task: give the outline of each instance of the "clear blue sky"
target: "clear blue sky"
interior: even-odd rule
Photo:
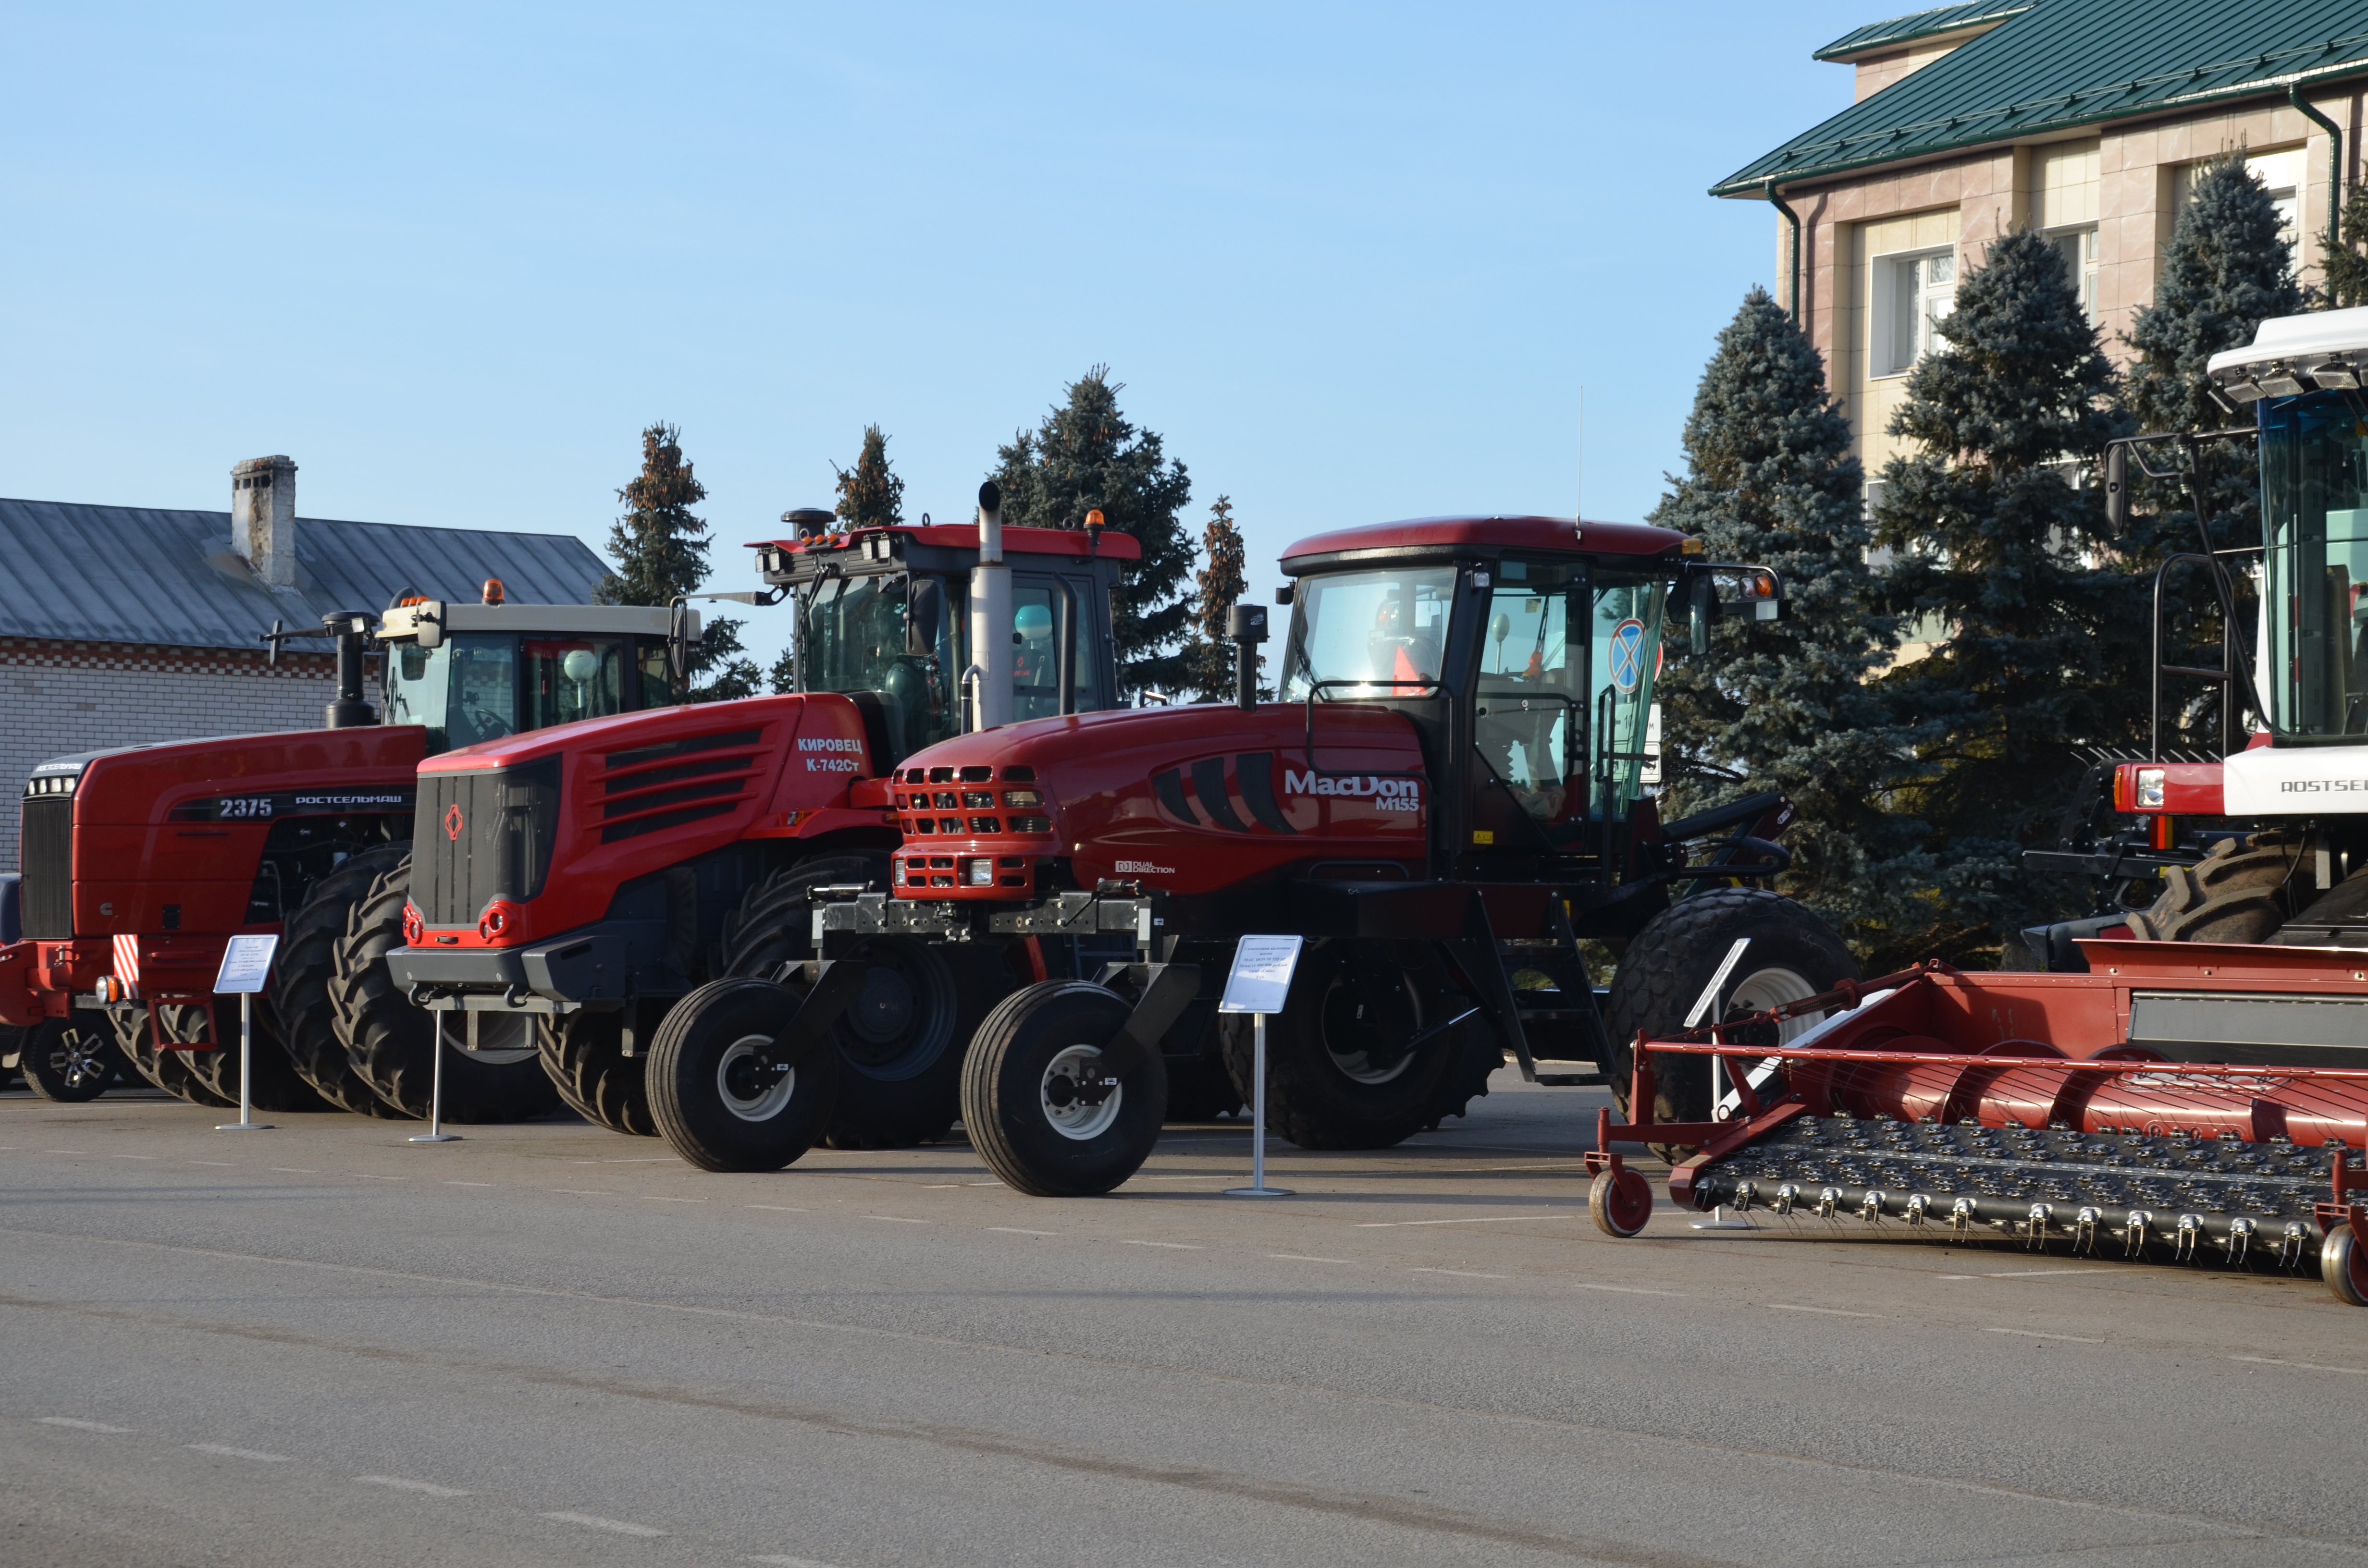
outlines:
[[[1126,384],[1122,405],[1190,470],[1194,531],[1218,493],[1233,496],[1262,597],[1282,546],[1316,528],[1448,511],[1570,511],[1579,482],[1579,388],[1586,386],[1585,512],[1634,519],[1655,504],[1711,341],[1751,283],[1778,283],[1770,210],[1705,197],[1708,184],[1850,101],[1850,71],[1807,56],[1845,30],[1911,5],[1805,3],[1503,6],[10,6],[0,27],[11,79],[0,108],[9,218],[1,251],[0,494],[58,500],[225,508],[233,461],[283,451],[300,463],[300,510],[313,516],[575,533],[600,546],[649,420],[675,420],[709,493],[718,588],[751,586],[740,541],[771,536],[785,507],[831,502],[832,461],[851,462],[867,421],[885,426],[912,514],[962,518],[997,445],[1098,361]],[[749,641],[768,658],[782,637],[759,610]]]

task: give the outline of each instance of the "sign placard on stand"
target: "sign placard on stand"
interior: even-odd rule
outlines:
[[[1289,1190],[1269,1187],[1264,1177],[1268,1016],[1282,1011],[1304,938],[1299,936],[1244,936],[1238,941],[1235,957],[1218,1011],[1222,1014],[1247,1014],[1253,1017],[1254,1052],[1252,1185],[1226,1190],[1228,1196],[1269,1197],[1290,1195]]]
[[[251,1108],[252,1062],[252,1006],[254,996],[265,989],[279,936],[276,934],[233,935],[227,941],[213,986],[216,994],[237,994],[240,999],[240,1119],[236,1123],[217,1125],[216,1131],[269,1131],[273,1125],[254,1121]]]

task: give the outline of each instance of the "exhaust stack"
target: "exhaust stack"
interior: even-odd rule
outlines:
[[[978,500],[979,562],[973,572],[971,589],[971,631],[973,665],[964,676],[976,672],[977,685],[971,712],[973,731],[993,728],[1011,722],[1014,660],[1010,573],[1003,562],[999,486],[990,480],[981,486]]]

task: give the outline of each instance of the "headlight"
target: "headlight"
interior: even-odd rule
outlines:
[[[966,885],[976,887],[992,887],[995,881],[995,868],[992,858],[974,858],[964,861],[964,879]]]
[[[2142,767],[2136,773],[2136,804],[2140,810],[2163,808],[2166,801],[2166,769],[2158,767]]]
[[[1010,790],[1004,792],[1004,804],[1008,808],[1040,807],[1044,803],[1041,791],[1030,790]]]

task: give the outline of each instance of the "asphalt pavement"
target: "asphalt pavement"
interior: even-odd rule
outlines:
[[[1388,1152],[1310,1154],[1276,1141],[1268,1175],[1293,1197],[1243,1200],[1250,1134],[1229,1122],[1172,1129],[1139,1177],[1107,1199],[1031,1200],[1000,1187],[962,1142],[894,1153],[815,1153],[781,1174],[709,1176],[664,1149],[568,1121],[462,1129],[459,1143],[411,1146],[413,1125],[284,1115],[271,1132],[215,1133],[222,1113],[126,1093],[73,1108],[0,1095],[0,1563],[145,1568],[201,1564],[1401,1564],[2368,1563],[2355,1490],[2368,1455],[2368,1312],[2341,1306],[2314,1279],[2086,1260],[1815,1218],[1705,1232],[1666,1205],[1639,1239],[1612,1241],[1588,1221],[1579,1154],[1591,1137],[1595,1091],[1525,1089],[1508,1073],[1471,1116]]]

